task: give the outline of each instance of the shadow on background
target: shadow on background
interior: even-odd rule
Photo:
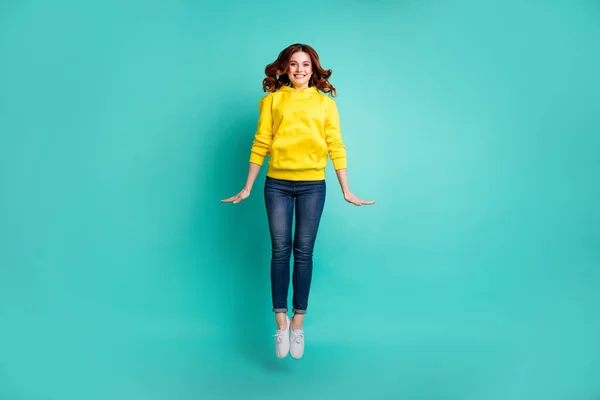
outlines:
[[[226,112],[218,116],[215,126],[221,129],[211,151],[218,156],[218,162],[206,171],[211,175],[212,200],[218,204],[218,220],[213,244],[227,270],[220,273],[218,283],[220,290],[226,291],[227,309],[230,313],[223,314],[224,323],[230,327],[238,350],[245,358],[265,369],[273,371],[286,371],[285,365],[275,357],[273,337],[275,330],[274,316],[271,310],[270,277],[269,265],[271,247],[263,194],[265,174],[267,165],[266,160],[254,184],[250,197],[238,204],[219,202],[236,194],[243,188],[247,178],[250,150],[257,124],[257,115],[254,105],[245,102],[223,107]]]

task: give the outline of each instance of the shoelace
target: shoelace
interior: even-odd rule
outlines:
[[[300,344],[301,339],[305,338],[304,337],[304,332],[302,331],[297,333],[293,331],[292,332],[292,340],[294,340],[296,344]]]
[[[277,338],[278,339],[276,339],[278,343],[281,343],[285,334],[286,334],[286,330],[277,330],[275,335],[272,335]]]

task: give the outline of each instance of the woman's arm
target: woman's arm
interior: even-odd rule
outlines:
[[[333,100],[329,102],[327,117],[325,121],[325,134],[329,155],[334,167],[345,200],[357,206],[374,204],[376,202],[359,199],[351,192],[348,184],[347,173],[347,164],[345,146],[341,135],[340,120],[339,114],[336,103]]]
[[[249,167],[246,183],[242,190],[236,195],[220,201],[224,203],[232,203],[236,204],[249,197],[254,183],[257,177],[265,158],[269,155],[271,144],[273,139],[271,105],[272,107],[272,96],[266,95],[259,101],[259,119],[250,154]]]

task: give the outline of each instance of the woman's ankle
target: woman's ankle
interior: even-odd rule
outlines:
[[[292,330],[302,330],[302,326],[304,321],[304,314],[294,314],[293,318],[292,319]]]
[[[287,317],[286,313],[276,313],[275,320],[276,318],[276,322],[278,329],[286,329],[287,325]]]

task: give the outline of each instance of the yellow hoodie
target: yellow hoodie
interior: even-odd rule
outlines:
[[[341,134],[339,116],[335,100],[321,93],[314,87],[298,90],[283,85],[278,91],[270,93],[262,98],[259,103],[260,114],[257,128],[251,149],[250,162],[262,165],[266,156],[270,157],[267,176],[278,179],[293,180],[321,180],[325,178],[325,170],[329,157],[332,161],[335,170],[346,168],[346,153]]]

